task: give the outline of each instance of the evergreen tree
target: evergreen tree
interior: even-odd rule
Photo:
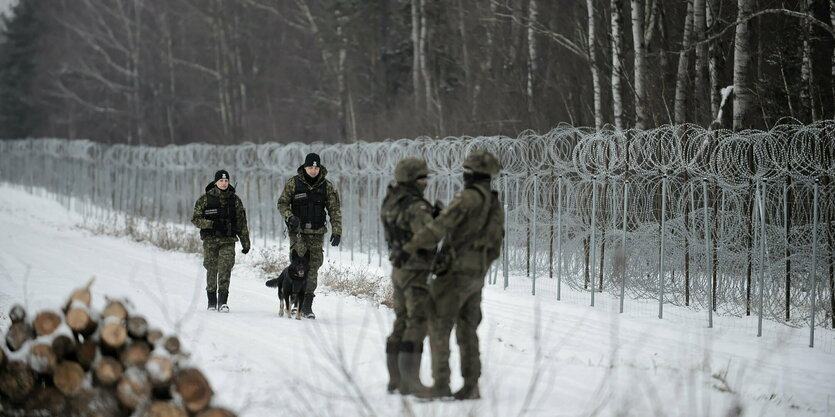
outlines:
[[[34,104],[33,83],[36,76],[36,59],[41,28],[38,12],[39,0],[20,0],[13,10],[11,18],[3,16],[4,26],[0,48],[0,138],[21,138],[29,136],[38,127],[41,117]]]

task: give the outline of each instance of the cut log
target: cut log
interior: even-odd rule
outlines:
[[[160,340],[163,338],[163,334],[161,330],[157,329],[153,329],[148,331],[146,339],[153,346]]]
[[[54,338],[52,344],[52,349],[58,360],[70,360],[74,361],[77,360],[77,346],[74,339],[66,335],[61,334]]]
[[[51,345],[43,343],[38,343],[30,348],[28,359],[28,363],[31,369],[37,373],[47,375],[52,374],[55,370],[58,360],[52,349]]]
[[[24,321],[20,322],[16,322],[11,325],[6,337],[6,344],[11,351],[16,351],[22,347],[27,341],[34,338],[34,330],[29,324]]]
[[[173,361],[166,357],[160,356],[152,356],[145,366],[152,384],[156,388],[164,388],[171,385],[174,369],[174,365]]]
[[[98,324],[91,316],[88,309],[80,305],[77,304],[69,308],[66,313],[66,318],[68,326],[75,332],[87,337],[96,331]]]
[[[128,331],[129,336],[134,339],[145,339],[148,333],[148,324],[145,318],[138,316],[133,316],[129,318],[127,325]]]
[[[69,404],[71,412],[71,416],[98,417],[118,417],[130,415],[121,409],[115,391],[111,389],[94,387],[84,390],[76,396],[69,399]]]
[[[124,372],[124,366],[118,361],[111,357],[104,356],[93,365],[93,372],[97,386],[108,387],[114,386],[121,378]]]
[[[100,333],[100,340],[103,348],[107,348],[114,352],[123,346],[124,346],[127,340],[127,330],[124,324],[119,320],[111,317],[106,319],[104,324]]]
[[[222,408],[210,408],[203,411],[196,415],[196,417],[238,417],[234,413],[226,409]]]
[[[0,394],[8,398],[13,402],[17,403],[23,401],[31,393],[35,386],[36,380],[35,375],[23,361],[10,361],[0,375]]]
[[[53,377],[54,385],[66,396],[73,396],[81,392],[82,390],[85,377],[85,373],[82,367],[79,363],[70,361],[63,361],[57,365]]]
[[[86,285],[86,286],[75,290],[71,295],[65,307],[65,311],[67,311],[71,308],[74,301],[77,301],[89,307],[91,303],[92,296],[89,290],[94,281],[95,278],[92,278]]]
[[[120,320],[127,320],[128,315],[127,310],[122,302],[115,300],[109,300],[107,304],[104,309],[101,313],[102,318],[114,317]]]
[[[175,355],[180,353],[180,343],[179,339],[175,336],[169,336],[164,343],[164,347],[170,354]]]
[[[78,359],[78,363],[86,370],[90,370],[93,363],[96,359],[98,352],[97,344],[93,338],[87,338],[78,348],[76,355]]]
[[[188,417],[188,413],[180,406],[172,402],[166,401],[155,401],[147,408],[141,414],[142,417]]]
[[[35,318],[33,324],[35,331],[38,336],[50,335],[59,327],[62,321],[61,316],[51,311],[40,311]]]
[[[117,396],[121,404],[131,410],[135,409],[139,405],[149,400],[151,395],[151,385],[147,375],[144,371],[136,367],[131,367],[126,370],[118,384],[117,389]]]
[[[25,415],[40,416],[60,416],[67,415],[68,403],[67,399],[57,388],[51,387],[37,387],[28,397],[24,406],[27,412]]]
[[[26,311],[24,307],[19,304],[15,304],[11,309],[9,313],[9,317],[13,323],[21,322],[25,320],[26,316]]]
[[[143,340],[138,340],[129,344],[121,353],[121,362],[127,367],[134,366],[143,367],[150,357],[151,349],[147,342]]]
[[[192,368],[187,368],[178,372],[175,379],[176,392],[180,395],[183,402],[189,412],[194,413],[200,412],[208,406],[213,396],[213,392],[207,380],[199,370]]]

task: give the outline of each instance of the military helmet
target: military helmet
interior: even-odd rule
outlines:
[[[396,166],[394,174],[395,176],[395,180],[400,183],[407,183],[412,182],[421,177],[425,177],[431,173],[426,163],[423,159],[412,157],[408,157],[399,161]]]
[[[484,150],[475,150],[469,154],[463,163],[463,167],[477,173],[487,174],[492,176],[498,174],[501,169],[501,164],[495,156],[489,152]]]

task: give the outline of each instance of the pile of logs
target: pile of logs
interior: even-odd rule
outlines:
[[[11,324],[5,335],[5,346],[0,351],[0,415],[180,417],[236,417],[227,409],[211,407],[213,392],[206,378],[198,369],[188,366],[177,336],[166,336],[159,330],[151,328],[145,318],[129,310],[130,305],[125,301],[108,299],[101,313],[91,307],[90,281],[86,287],[74,291],[61,311],[40,310],[31,320],[22,306],[16,305],[9,312]]]

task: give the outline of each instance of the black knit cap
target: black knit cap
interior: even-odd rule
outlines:
[[[220,170],[215,173],[215,175],[214,180],[217,181],[221,179],[225,179],[229,180],[231,178],[230,177],[229,173],[225,170]]]
[[[306,155],[305,162],[304,161],[303,167],[321,167],[321,161],[319,155],[315,153],[310,153]]]

